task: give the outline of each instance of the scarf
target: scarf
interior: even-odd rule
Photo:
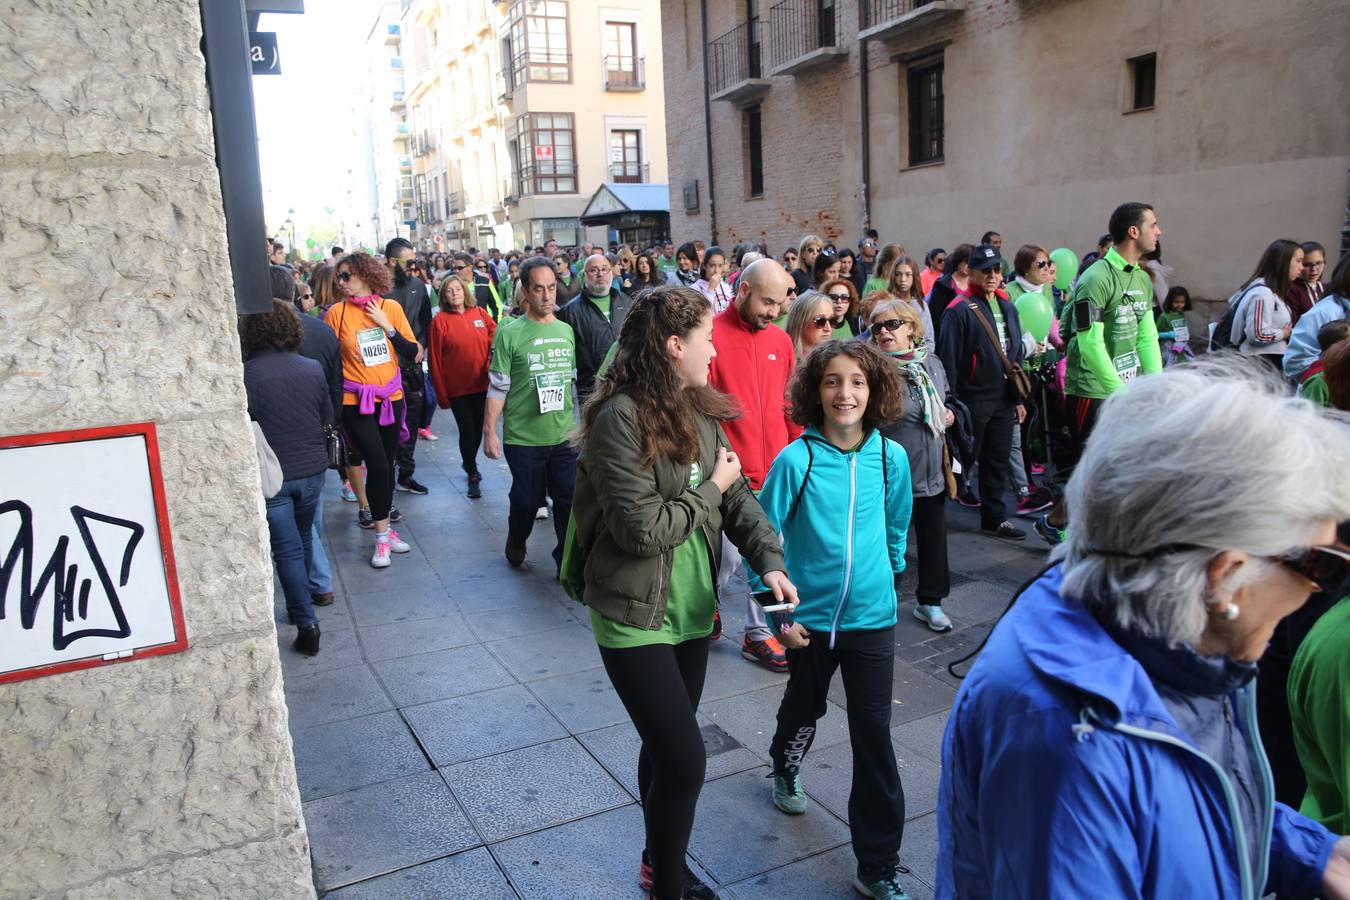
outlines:
[[[693,286],[695,282],[699,280],[697,271],[693,270],[687,272],[676,269],[676,276],[679,282],[685,286]]]
[[[348,302],[357,307],[363,309],[370,304],[380,299],[377,295],[373,295],[365,296],[352,296],[347,298]]]
[[[908,381],[919,390],[922,407],[922,419],[926,427],[935,435],[940,435],[946,430],[945,415],[940,414],[944,407],[944,403],[923,363],[927,356],[926,348],[921,346],[903,351],[893,351],[888,354],[898,362]]]
[[[1028,293],[1042,293],[1043,285],[1034,285],[1022,276],[1016,276],[1015,281]]]

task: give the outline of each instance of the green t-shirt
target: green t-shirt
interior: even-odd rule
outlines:
[[[834,328],[832,332],[832,339],[837,340],[842,340],[847,341],[853,338],[852,331],[846,323]]]
[[[1185,342],[1189,340],[1189,330],[1184,312],[1160,312],[1155,321],[1159,334],[1167,333],[1170,340]]]
[[[675,257],[660,256],[657,260],[658,267],[662,270],[669,272],[676,271],[678,267]]]
[[[865,297],[869,294],[875,291],[883,291],[887,289],[887,284],[885,280],[877,277],[867,279],[864,285],[861,297]]]
[[[573,390],[576,374],[574,334],[569,324],[556,320],[544,324],[521,316],[516,322],[498,329],[493,341],[489,368],[492,373],[508,376],[510,382],[503,411],[504,443],[529,446],[553,446],[563,442],[574,427]]]
[[[1329,390],[1325,378],[1324,373],[1319,371],[1302,382],[1298,389],[1298,395],[1311,401],[1321,407],[1330,407],[1330,401]]]
[[[1009,349],[1008,330],[1004,316],[997,298],[990,299],[990,306],[999,340],[1006,353]]]
[[[701,527],[694,529],[688,538],[674,550],[667,603],[661,627],[657,630],[647,630],[608,619],[592,609],[590,613],[593,633],[599,646],[612,649],[620,649],[657,644],[676,644],[693,639],[707,639],[711,633],[716,602],[712,557],[703,531]],[[692,491],[703,481],[700,465],[696,460],[691,466],[688,485]]]
[[[1152,310],[1152,283],[1146,267],[1129,265],[1113,248],[1081,275],[1074,290],[1070,308],[1061,320],[1061,336],[1067,344],[1065,391],[1067,395],[1103,399],[1139,375],[1161,372],[1161,357]]]
[[[1307,779],[1307,788],[1298,811],[1339,834],[1350,824],[1350,747],[1347,743],[1347,725],[1350,721],[1350,693],[1343,688],[1350,673],[1350,641],[1350,599],[1342,599],[1317,621],[1300,646],[1290,668],[1287,690],[1294,742]]]
[[[589,299],[602,311],[606,318],[612,320],[611,303],[611,295],[607,294],[597,297],[588,294]]]

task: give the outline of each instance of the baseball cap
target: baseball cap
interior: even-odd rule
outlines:
[[[984,271],[1002,267],[1002,258],[998,250],[989,244],[981,244],[972,251],[968,264],[969,268]]]

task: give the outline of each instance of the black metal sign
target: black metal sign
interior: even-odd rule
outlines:
[[[275,75],[281,73],[277,40],[275,32],[259,32],[249,31],[249,52],[253,75]]]

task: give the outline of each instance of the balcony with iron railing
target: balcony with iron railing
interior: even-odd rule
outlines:
[[[607,180],[611,183],[622,183],[645,184],[650,183],[650,164],[633,161],[613,162],[609,164]]]
[[[713,101],[727,101],[740,106],[749,105],[764,95],[772,84],[763,75],[758,19],[750,19],[709,42],[707,56],[710,94]]]
[[[768,61],[770,73],[774,75],[794,75],[830,63],[838,57],[846,55],[848,50],[840,45],[840,7],[835,3],[825,3],[820,0],[784,0],[768,9]]]
[[[520,196],[540,194],[573,194],[578,192],[577,174],[578,170],[576,162],[569,160],[541,160],[534,163],[520,166],[518,173]]]
[[[516,53],[512,59],[512,77],[510,81],[513,89],[530,82],[557,83],[570,81],[572,55],[565,50],[542,49],[530,48]]]
[[[645,90],[645,58],[641,57],[617,55],[604,56],[605,86],[606,91],[628,92]]]
[[[514,205],[518,202],[521,195],[519,179],[513,175],[503,178],[502,189],[502,200],[503,206],[507,206]]]
[[[966,6],[966,0],[859,0],[859,37],[864,40],[891,38],[963,13]]]

